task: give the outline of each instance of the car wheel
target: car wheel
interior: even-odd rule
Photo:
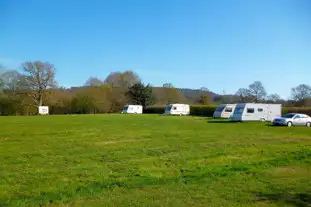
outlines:
[[[307,127],[310,127],[311,125],[310,121],[309,123],[308,121],[306,124]]]
[[[292,122],[288,122],[287,125],[289,127],[293,126],[292,125]]]

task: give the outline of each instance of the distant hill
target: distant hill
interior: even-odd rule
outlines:
[[[233,103],[238,102],[239,98],[238,96],[232,95],[220,95],[211,91],[204,91],[197,89],[193,89],[181,88],[179,89],[186,99],[187,100],[188,100],[191,104],[193,100],[198,100],[201,95],[208,95],[212,98],[213,102],[218,102]]]
[[[215,102],[221,102],[232,103],[237,102],[238,98],[237,96],[233,95],[220,95],[211,91],[204,91],[199,89],[181,88],[176,88],[182,95],[187,103],[191,104],[196,103],[196,102],[200,97],[202,95],[206,95],[210,96],[214,103]],[[68,89],[72,94],[76,94],[80,89],[85,88],[85,86],[80,86],[82,87],[72,87]],[[157,97],[160,94],[163,88],[164,87],[153,87],[153,89]]]
[[[204,91],[197,89],[182,88],[178,88],[178,90],[182,93],[185,98],[187,102],[192,103],[193,103],[201,97],[199,96],[206,95],[210,96],[213,101],[214,99],[214,98],[218,96],[216,93],[209,91]]]

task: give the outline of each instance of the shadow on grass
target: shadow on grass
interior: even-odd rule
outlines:
[[[227,120],[209,120],[206,122],[214,124],[229,124],[238,123],[242,123],[240,122],[235,122]]]
[[[286,127],[287,126],[277,125],[273,125],[269,123],[265,125],[268,127],[274,127],[278,128],[282,127]]]
[[[293,205],[299,207],[307,207],[311,206],[311,194],[309,193],[299,193],[295,194],[283,193],[274,193],[270,194],[258,193],[256,195],[258,199],[256,200],[259,201],[269,201],[276,202],[289,205],[287,204]]]
[[[271,123],[269,121],[267,124],[268,127],[284,128],[288,128],[288,126],[286,125],[279,125],[281,124],[275,125]],[[304,126],[300,126],[294,125],[296,126],[292,126],[292,128],[297,127],[302,127]]]

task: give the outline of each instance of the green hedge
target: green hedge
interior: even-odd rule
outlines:
[[[152,107],[148,107],[144,109],[143,113],[150,114],[163,114],[165,110],[166,106],[150,106]]]
[[[191,105],[190,108],[190,114],[194,116],[201,116],[212,117],[214,112],[215,111],[217,106],[215,105],[208,105],[210,106],[204,105]],[[289,113],[299,113],[308,114],[310,117],[311,115],[311,107],[282,107],[282,115]],[[150,106],[152,107],[147,107],[144,111],[144,113],[149,114],[163,114],[166,106]]]
[[[212,117],[217,107],[218,106],[212,105],[209,106],[205,105],[191,105],[190,108],[190,115],[197,116],[201,116]]]
[[[217,106],[211,105],[212,106],[200,105],[191,105],[190,108],[190,114],[194,116],[212,116]],[[163,114],[166,106],[153,106],[151,107],[147,107],[144,111],[144,113],[149,114]]]
[[[282,107],[282,113],[283,115],[289,113],[301,113],[306,114],[310,116],[311,116],[311,107]]]

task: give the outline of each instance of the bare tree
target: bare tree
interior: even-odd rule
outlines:
[[[21,77],[20,82],[21,87],[26,91],[29,96],[30,96],[37,107],[42,106],[43,98],[44,95],[47,89],[51,87],[55,87],[56,86],[55,75],[55,69],[53,65],[47,62],[36,61],[34,62],[26,62],[22,64],[22,66],[24,73]]]
[[[2,92],[4,87],[4,81],[2,76],[4,69],[3,65],[0,64],[0,92]]]
[[[0,74],[1,74],[5,71],[5,67],[1,64],[0,65]]]
[[[311,86],[310,86],[306,84],[302,84],[294,88],[292,88],[291,92],[292,98],[296,101],[302,101],[311,97]]]
[[[276,102],[282,99],[281,98],[278,94],[269,94],[267,97],[267,101],[275,103]]]
[[[0,79],[0,93],[3,92],[4,82],[1,77]]]
[[[135,72],[131,71],[126,71],[122,74],[121,79],[123,83],[123,87],[129,88],[130,87],[138,83],[141,83],[141,79],[139,77]]]
[[[110,73],[106,79],[105,78],[105,83],[112,87],[118,87],[122,89],[127,89],[137,83],[140,83],[141,81],[138,75],[132,71],[126,71],[124,72],[116,72]]]
[[[206,87],[202,87],[198,90],[205,92],[209,92],[210,90]]]
[[[267,93],[263,85],[260,81],[256,81],[250,85],[249,86],[249,91],[251,96],[254,97],[254,101],[256,102],[260,102],[259,101],[264,99],[266,97]]]
[[[0,78],[2,79],[3,89],[15,93],[18,89],[20,83],[20,79],[21,75],[18,71],[14,70],[10,70],[3,73]]]
[[[101,80],[95,77],[91,77],[86,81],[85,86],[99,86],[104,84],[105,83]]]
[[[121,77],[122,73],[120,72],[113,72],[111,73],[110,73],[107,77],[104,82],[106,82],[104,83],[112,87],[118,87],[120,85]]]
[[[236,92],[236,96],[240,96],[239,97],[242,102],[247,102],[251,100],[252,99],[251,96],[250,90],[245,88],[241,88]]]
[[[127,95],[129,88],[133,86],[134,84],[141,83],[141,81],[138,75],[132,71],[126,71],[124,72],[116,72],[110,73],[106,79],[105,80],[105,84],[106,84],[112,88],[111,101],[112,99],[112,106],[113,110],[119,110],[121,106],[122,106],[127,103],[130,99]]]
[[[171,83],[164,83],[163,86],[163,88],[174,88],[173,84]]]

